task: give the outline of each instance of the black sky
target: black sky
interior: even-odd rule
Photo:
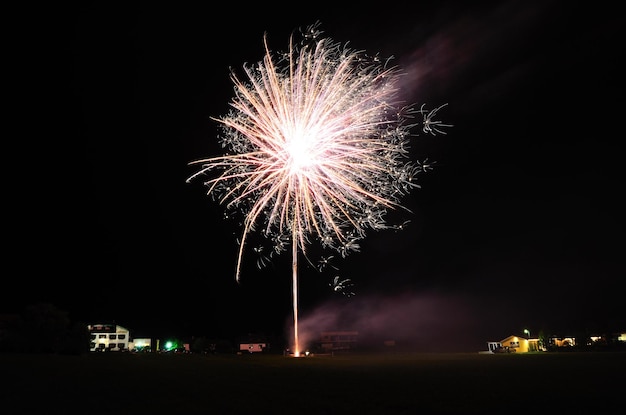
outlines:
[[[0,299],[0,312],[19,311],[26,303],[52,302],[79,322],[113,321],[147,335],[234,335],[256,331],[281,337],[291,323],[291,259],[286,254],[264,270],[256,269],[254,253],[248,253],[240,286],[234,280],[239,228],[222,218],[222,209],[207,197],[201,183],[186,184],[191,160],[220,154],[214,117],[225,114],[233,92],[228,72],[262,59],[264,32],[272,50],[285,51],[292,31],[318,21],[327,36],[372,54],[389,57],[408,74],[402,91],[407,101],[432,107],[447,103],[440,117],[455,126],[444,136],[417,135],[412,151],[437,163],[407,200],[412,224],[404,231],[369,234],[360,252],[338,263],[339,274],[354,281],[356,296],[348,298],[334,293],[328,285],[333,277],[303,267],[301,277],[301,315],[303,327],[357,328],[430,348],[461,333],[466,339],[457,346],[474,350],[493,340],[523,331],[626,330],[621,281],[624,276],[624,218],[621,123],[624,116],[623,18],[616,8],[558,2],[481,2],[481,6],[450,2],[414,2],[411,9],[385,4],[375,8],[266,8],[235,5],[222,8],[174,3],[119,6],[99,2],[66,8],[14,9],[4,62],[6,93],[4,170],[5,206],[5,282]]]

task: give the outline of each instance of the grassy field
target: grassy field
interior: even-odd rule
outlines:
[[[561,413],[601,413],[623,405],[626,382],[626,353],[552,353],[495,355],[471,354],[407,354],[316,356],[297,358],[274,355],[171,355],[149,354],[87,354],[79,356],[0,354],[0,367],[4,385],[1,389],[2,408],[13,408],[7,414],[291,414],[386,414],[449,413],[520,413],[557,410]]]

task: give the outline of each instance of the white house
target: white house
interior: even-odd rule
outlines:
[[[94,352],[98,351],[102,352],[107,351],[128,351],[132,344],[129,330],[117,324],[95,324],[87,326],[91,337],[90,347],[90,351]]]

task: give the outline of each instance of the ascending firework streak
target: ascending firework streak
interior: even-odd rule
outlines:
[[[365,237],[366,231],[393,228],[385,222],[386,211],[402,207],[399,200],[417,185],[415,176],[431,167],[427,162],[412,162],[408,160],[409,131],[421,121],[424,132],[432,133],[448,126],[430,118],[442,107],[431,111],[397,106],[396,97],[400,73],[380,60],[322,37],[316,24],[307,28],[301,42],[294,44],[292,35],[288,53],[273,56],[264,38],[265,56],[256,66],[243,66],[248,81],[242,81],[232,73],[235,92],[228,115],[215,119],[221,126],[220,142],[227,152],[221,156],[190,162],[201,165],[201,169],[189,178],[188,182],[201,175],[220,172],[205,181],[209,194],[226,205],[227,210],[241,212],[244,218],[235,277],[238,282],[247,235],[259,226],[261,234],[273,243],[273,251],[278,254],[286,249],[286,241],[290,241],[292,250],[294,333],[294,355],[300,355],[298,336],[298,250],[306,256],[306,246],[314,238],[322,247],[336,250],[344,257],[350,252],[359,250],[358,241]],[[418,114],[422,120],[409,123]]]

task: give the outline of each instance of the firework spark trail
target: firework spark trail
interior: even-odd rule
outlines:
[[[297,251],[306,254],[306,246],[316,238],[322,247],[337,250],[342,256],[359,249],[358,241],[369,231],[393,227],[384,221],[388,209],[403,208],[400,199],[417,186],[415,179],[427,163],[408,161],[409,131],[419,122],[409,123],[416,114],[423,115],[424,129],[428,126],[428,133],[441,132],[439,128],[450,126],[430,119],[442,107],[430,112],[400,106],[396,99],[400,72],[377,59],[322,37],[316,23],[308,28],[302,41],[295,45],[291,36],[288,53],[274,57],[264,37],[265,57],[256,66],[243,66],[247,79],[244,83],[232,72],[235,94],[228,115],[213,119],[221,125],[220,141],[227,152],[222,156],[194,161],[189,164],[201,164],[201,169],[189,178],[188,182],[201,175],[222,172],[204,181],[211,194],[230,211],[240,212],[244,218],[235,276],[238,282],[247,235],[261,225],[261,233],[271,241],[280,241],[273,247],[276,254],[284,250],[283,240],[292,242],[295,345],[298,354],[297,327]]]

